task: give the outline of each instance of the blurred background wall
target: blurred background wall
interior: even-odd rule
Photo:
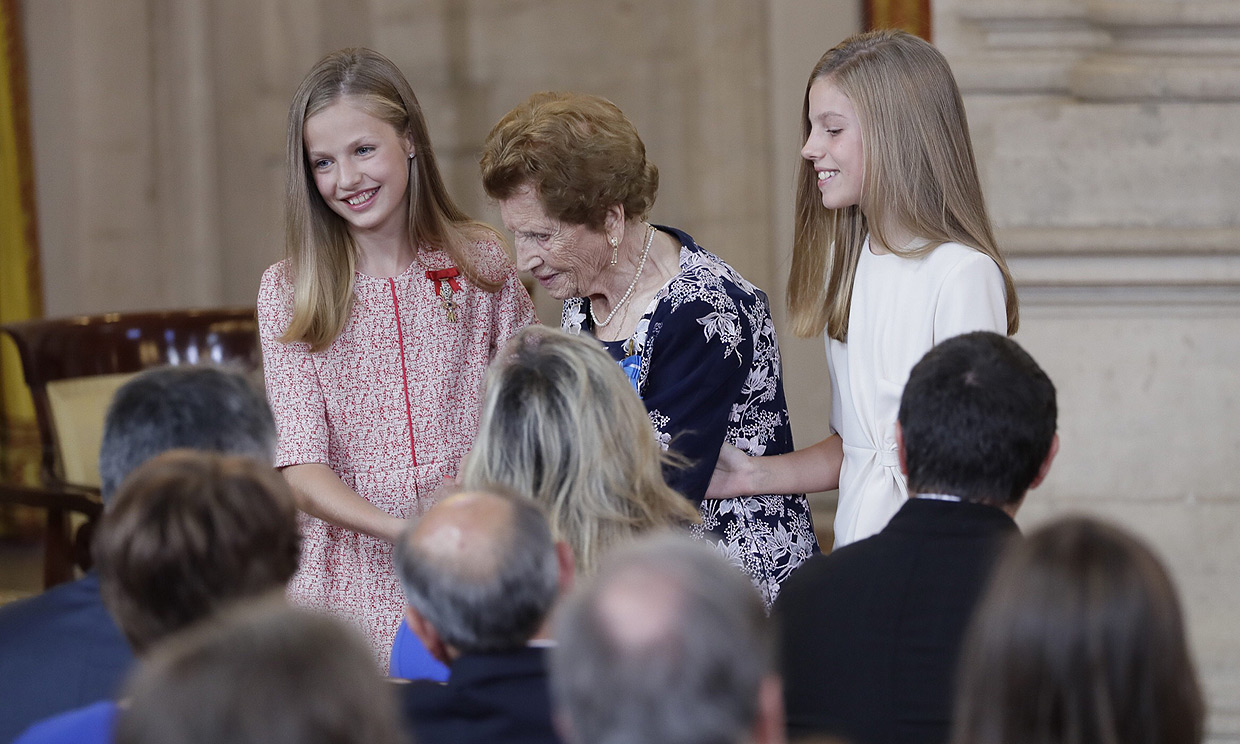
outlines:
[[[865,22],[861,0],[28,0],[24,6],[44,309],[47,315],[253,303],[261,270],[281,257],[285,118],[289,98],[306,70],[325,53],[342,46],[369,45],[390,57],[407,73],[422,103],[452,192],[475,216],[499,224],[477,183],[479,144],[499,116],[537,89],[575,89],[609,96],[634,120],[662,174],[654,219],[686,229],[772,295],[782,328],[801,102],[808,72],[819,55]],[[964,90],[989,205],[1016,277],[1023,309],[1019,340],[1045,366],[1060,390],[1062,451],[1048,482],[1031,495],[1020,520],[1026,527],[1065,511],[1090,511],[1115,519],[1148,538],[1170,564],[1182,590],[1200,666],[1212,699],[1212,741],[1240,741],[1240,486],[1240,34],[1240,3],[1230,0],[933,0],[933,37],[950,59]],[[825,436],[829,398],[822,342],[782,335],[787,385],[797,440],[806,444]],[[830,527],[832,498],[814,500],[819,526]],[[556,303],[539,297],[542,321],[558,323]]]

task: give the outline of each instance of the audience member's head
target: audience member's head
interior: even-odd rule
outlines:
[[[331,617],[290,608],[277,601],[245,603],[160,645],[145,661],[126,688],[127,707],[122,708],[115,731],[115,741],[120,744],[400,744],[405,742],[391,686],[376,674],[371,650],[354,632]]]
[[[275,422],[263,393],[240,372],[213,365],[164,367],[145,371],[126,383],[116,393],[107,412],[99,459],[102,496],[107,503],[130,471],[155,456],[170,449],[190,449],[244,455],[272,462],[276,439]]]
[[[558,644],[552,651],[552,686],[557,716],[567,740],[576,744],[612,744],[645,742],[661,744],[715,744],[780,741],[783,735],[782,699],[778,679],[773,670],[773,636],[761,600],[749,579],[707,545],[677,533],[649,537],[609,554],[596,576],[572,595],[558,615],[555,627]]]
[[[1070,742],[1122,742],[1126,744],[1193,744],[1203,739],[1204,702],[1186,643],[1180,608],[1172,581],[1150,549],[1126,532],[1089,518],[1066,518],[1035,531],[1027,540],[1012,545],[999,563],[966,639],[957,692],[954,744],[1066,744]]]
[[[501,483],[540,502],[546,508],[555,535],[571,545],[578,570],[590,574],[602,554],[616,544],[648,530],[698,520],[695,508],[664,482],[661,467],[667,458],[654,438],[646,410],[622,371],[597,342],[541,326],[529,326],[516,334],[489,368],[478,436],[462,467],[461,482],[467,489]]]
[[[298,567],[300,537],[292,495],[283,479],[268,465],[246,457],[180,450],[164,453],[138,467],[124,482],[100,522],[94,548],[104,602],[133,647],[140,653],[160,638],[207,617],[229,601],[282,589]]]
[[[945,494],[1013,509],[1018,506],[1027,491],[1043,479],[1057,450],[1055,387],[1036,362],[1014,341],[992,332],[974,332],[946,340],[929,351],[913,368],[901,398],[897,434],[911,493]]]
[[[409,606],[408,617],[410,626],[436,658],[447,662],[463,654],[513,651],[526,645],[542,628],[560,592],[571,582],[572,558],[567,546],[554,540],[544,512],[537,503],[499,486],[455,493],[440,501],[416,524],[406,531],[395,548],[395,561]]]

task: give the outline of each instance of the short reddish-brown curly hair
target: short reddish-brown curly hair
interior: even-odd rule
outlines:
[[[532,185],[550,216],[560,221],[601,230],[608,210],[617,204],[623,206],[627,219],[644,219],[652,208],[658,188],[658,168],[647,160],[645,147],[635,127],[615,104],[599,96],[558,92],[538,92],[507,113],[488,134],[480,163],[484,188],[491,198],[499,200],[510,198],[523,188]]]

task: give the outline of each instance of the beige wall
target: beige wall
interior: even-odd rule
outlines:
[[[951,61],[962,86],[988,201],[1022,299],[1022,328],[1016,337],[1043,365],[1059,387],[1061,452],[1045,485],[1031,494],[1019,520],[1027,528],[1065,511],[1101,514],[1142,534],[1168,563],[1180,587],[1196,655],[1211,701],[1211,741],[1240,741],[1240,577],[1240,470],[1240,149],[1240,3],[1196,0],[936,0],[934,21],[939,45]]]

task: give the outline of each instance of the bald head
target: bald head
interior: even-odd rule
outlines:
[[[435,506],[414,528],[408,539],[425,559],[462,576],[481,578],[495,575],[499,556],[511,541],[514,523],[514,507],[512,499],[481,491],[469,491],[451,495]]]
[[[567,720],[571,741],[595,744],[641,741],[680,743],[747,741],[758,717],[760,688],[772,669],[771,635],[762,602],[748,578],[705,544],[682,535],[667,534],[640,540],[611,554],[593,580],[569,600],[555,622],[558,645],[552,652],[552,686],[560,714]]]
[[[641,653],[658,647],[667,646],[678,618],[683,615],[683,599],[679,583],[666,576],[652,575],[635,567],[612,577],[598,597],[597,611],[599,623],[606,634],[611,637],[618,649],[627,653]]]
[[[395,560],[409,606],[430,624],[446,644],[460,653],[482,653],[512,650],[524,646],[542,625],[557,596],[560,576],[555,543],[544,513],[536,503],[499,488],[456,493],[437,503],[396,545]]]

